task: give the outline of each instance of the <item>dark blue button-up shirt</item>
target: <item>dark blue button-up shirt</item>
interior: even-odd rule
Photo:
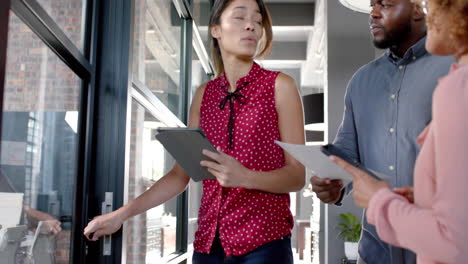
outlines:
[[[425,48],[425,37],[406,52],[403,58],[398,58],[389,51],[374,61],[364,66],[355,73],[348,85],[345,100],[345,108],[343,121],[338,131],[334,144],[342,149],[351,157],[362,163],[365,167],[387,175],[386,179],[393,187],[413,185],[413,171],[415,162],[419,149],[416,139],[431,119],[431,112],[432,94],[439,78],[447,74],[450,66],[454,61],[452,57],[444,57],[434,56],[428,53]],[[359,255],[367,264],[404,263],[416,263],[415,255],[410,251],[390,246],[380,240],[374,227],[367,223],[364,216],[363,231],[359,247]],[[347,187],[346,194],[351,189]]]

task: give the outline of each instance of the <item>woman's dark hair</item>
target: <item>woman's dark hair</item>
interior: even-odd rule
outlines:
[[[220,48],[217,40],[211,35],[211,31],[212,27],[216,25],[220,25],[221,16],[225,10],[233,0],[216,0],[213,5],[212,10],[210,17],[209,23],[209,27],[208,31],[210,35],[211,43],[211,56],[214,63],[215,71],[217,77],[224,71],[224,65],[222,60]],[[259,7],[260,13],[262,17],[262,21],[263,33],[262,40],[260,41],[259,52],[255,57],[261,57],[267,54],[271,49],[273,36],[271,18],[268,10],[262,0],[256,0],[256,2]]]

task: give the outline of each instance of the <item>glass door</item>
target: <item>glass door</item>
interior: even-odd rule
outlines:
[[[42,0],[37,2],[33,0],[12,0],[2,4],[1,8],[9,11],[8,22],[7,47],[2,47],[1,53],[5,60],[0,62],[1,68],[3,97],[1,118],[0,157],[0,259],[5,263],[73,263],[73,245],[77,243],[72,239],[76,232],[77,216],[76,208],[79,203],[77,189],[78,184],[83,181],[83,174],[79,173],[83,165],[80,145],[82,141],[81,122],[85,105],[82,96],[86,94],[91,73],[90,66],[83,53],[86,36],[84,28],[86,9],[85,0],[68,0],[64,1]]]

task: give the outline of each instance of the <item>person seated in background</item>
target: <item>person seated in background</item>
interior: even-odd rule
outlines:
[[[466,188],[468,184],[468,21],[468,0],[416,0],[427,16],[428,35],[426,45],[428,51],[436,55],[454,55],[457,61],[452,67],[448,75],[440,79],[433,96],[433,118],[431,122],[419,136],[418,141],[421,146],[421,151],[417,159],[414,171],[414,196],[410,190],[406,197],[392,190],[387,182],[376,180],[357,168],[336,157],[330,157],[353,176],[355,202],[360,207],[367,208],[366,217],[369,223],[375,226],[379,237],[390,244],[410,249],[416,253],[418,264],[445,263],[467,263],[468,259],[468,205],[466,201]]]
[[[42,224],[41,231],[45,232],[50,235],[57,235],[61,230],[61,222],[51,215],[47,213],[38,210],[29,206],[29,205],[24,204],[22,209],[26,216],[28,221],[28,227],[35,231],[40,221]],[[15,193],[19,192],[10,181],[7,175],[6,176],[1,168],[0,170],[0,192]]]

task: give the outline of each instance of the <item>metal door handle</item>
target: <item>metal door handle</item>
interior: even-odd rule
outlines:
[[[105,199],[102,203],[101,214],[106,214],[111,212],[113,207],[113,192],[106,192],[105,195]],[[111,254],[111,235],[107,235],[103,237],[103,256],[110,256]]]

